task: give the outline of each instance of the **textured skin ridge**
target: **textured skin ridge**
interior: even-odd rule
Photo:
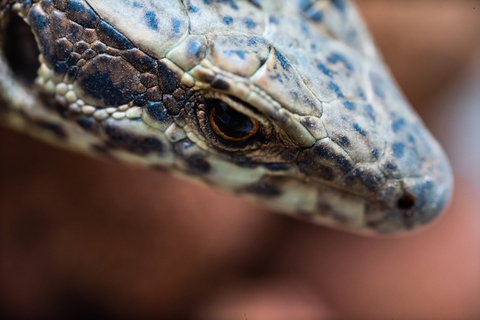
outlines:
[[[391,78],[353,4],[345,0],[317,1],[237,1],[173,0],[160,2],[151,0],[59,0],[19,1],[5,0],[0,3],[0,40],[8,44],[6,33],[17,15],[29,24],[40,50],[40,67],[34,85],[20,82],[4,57],[0,58],[0,93],[10,108],[0,113],[1,123],[70,149],[170,171],[234,193],[295,217],[360,233],[387,233],[412,229],[428,222],[438,215],[450,197],[452,180],[449,165],[439,145],[427,131]],[[210,120],[212,99],[223,103],[261,124],[256,134],[244,142],[230,143],[214,132]]]

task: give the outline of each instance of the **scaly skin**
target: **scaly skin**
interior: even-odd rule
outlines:
[[[364,234],[389,233],[413,229],[429,222],[439,214],[451,196],[452,177],[448,162],[441,148],[425,128],[389,75],[352,3],[344,0],[328,1],[282,1],[252,0],[248,1],[60,0],[21,1],[3,0],[0,4],[0,24],[5,32],[11,17],[18,14],[30,25],[40,50],[40,68],[34,85],[26,85],[18,81],[5,58],[0,58],[0,94],[8,107],[0,113],[4,124],[70,149],[167,170],[239,195],[295,217]],[[227,130],[217,128],[220,102],[244,116],[242,121],[252,126],[251,135],[233,140],[229,139],[232,122],[227,122]]]

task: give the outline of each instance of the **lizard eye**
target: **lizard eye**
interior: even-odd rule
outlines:
[[[208,117],[210,125],[216,135],[228,141],[237,142],[243,141],[255,135],[259,128],[259,123],[258,121],[239,112],[232,108],[225,102],[218,99],[207,99],[205,104],[209,111],[209,115]]]

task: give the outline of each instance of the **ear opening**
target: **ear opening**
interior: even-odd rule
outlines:
[[[3,31],[3,39],[1,45],[8,65],[18,79],[24,82],[29,86],[33,86],[35,78],[37,77],[37,71],[40,67],[40,63],[38,58],[40,53],[33,33],[30,27],[22,18],[15,14],[11,14],[8,18],[6,25]]]

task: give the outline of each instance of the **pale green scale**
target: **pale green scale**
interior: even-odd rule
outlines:
[[[100,17],[112,25],[120,32],[126,36],[142,50],[156,58],[161,58],[165,57],[166,53],[184,38],[189,32],[189,26],[187,14],[184,6],[181,1],[161,1],[139,0],[86,0]]]
[[[190,22],[190,33],[196,35],[204,35],[212,33],[224,33],[231,34],[235,32],[260,36],[265,31],[265,14],[257,9],[257,8],[247,1],[235,1],[233,5],[225,1],[188,0],[184,2],[187,8]]]

